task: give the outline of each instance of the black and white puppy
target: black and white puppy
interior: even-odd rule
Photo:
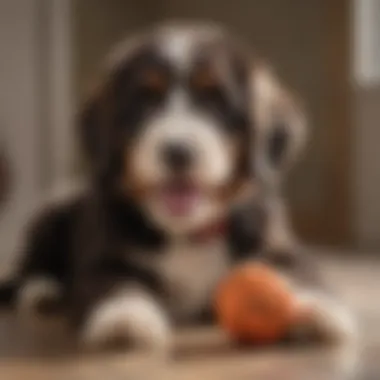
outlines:
[[[227,33],[210,25],[163,25],[123,43],[107,59],[104,78],[87,100],[80,121],[80,132],[91,173],[88,188],[66,203],[49,205],[38,217],[29,234],[16,283],[18,309],[37,312],[53,304],[45,301],[59,300],[65,312],[78,326],[81,339],[86,345],[99,346],[116,339],[151,348],[169,346],[175,323],[191,321],[208,312],[213,291],[219,280],[235,265],[248,260],[263,259],[273,263],[292,286],[299,301],[309,304],[311,312],[303,328],[326,338],[342,339],[353,335],[354,331],[349,314],[323,290],[314,276],[303,264],[305,258],[298,253],[288,227],[283,203],[278,191],[280,178],[294,159],[304,140],[304,118],[296,103],[278,83],[268,69]]]

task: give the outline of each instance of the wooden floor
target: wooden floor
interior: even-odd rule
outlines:
[[[231,346],[224,336],[217,329],[195,330],[178,332],[175,349],[171,357],[147,356],[138,352],[120,353],[81,353],[77,350],[69,333],[56,321],[32,331],[9,314],[0,317],[0,380],[64,380],[68,379],[79,380],[144,380],[148,379],[165,380],[232,380],[321,380],[354,378],[361,380],[376,380],[380,378],[380,262],[363,259],[324,259],[323,263],[326,268],[327,276],[348,303],[356,312],[359,318],[361,333],[361,340],[358,350],[351,347],[340,348],[312,347],[289,347],[289,346],[244,350]]]

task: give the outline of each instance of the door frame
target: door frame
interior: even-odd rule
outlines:
[[[351,75],[351,0],[335,0],[322,2],[324,18],[324,54],[323,59],[326,76],[327,89],[324,95],[332,106],[327,109],[326,125],[322,126],[324,130],[325,156],[328,161],[327,186],[326,197],[324,201],[324,207],[319,208],[311,215],[300,210],[294,215],[295,225],[300,235],[308,241],[332,244],[338,246],[350,246],[354,241],[353,220],[353,201],[352,178],[353,169],[352,150],[352,106],[353,94],[350,81]]]

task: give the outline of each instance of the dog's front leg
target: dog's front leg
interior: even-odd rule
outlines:
[[[170,347],[171,335],[171,323],[164,307],[160,301],[160,297],[152,289],[149,282],[145,281],[143,277],[135,276],[119,276],[114,273],[100,274],[84,280],[78,287],[84,290],[77,289],[75,293],[82,293],[84,300],[78,299],[80,312],[79,317],[79,333],[80,341],[85,348],[95,349],[104,347],[110,344],[119,343],[128,346],[133,346],[153,350],[158,349],[165,350]],[[90,292],[85,294],[86,290]]]
[[[314,260],[304,252],[300,253],[290,253],[286,251],[285,252],[269,253],[265,258],[269,265],[277,271],[280,276],[282,276],[289,285],[300,308],[300,316],[289,332],[290,338],[301,340],[321,340],[326,342],[337,343],[352,342],[356,340],[357,336],[357,328],[354,315],[344,303],[326,287],[322,280]]]
[[[170,324],[169,319],[164,309],[156,298],[140,284],[134,283],[126,283],[116,287],[110,294],[106,295],[93,305],[83,326],[81,337],[83,342],[86,347],[99,347],[117,341],[128,343],[134,346],[150,349],[167,349],[170,343]]]

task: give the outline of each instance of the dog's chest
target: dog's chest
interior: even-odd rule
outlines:
[[[157,262],[157,269],[162,277],[167,290],[169,308],[172,313],[179,318],[183,318],[190,317],[203,309],[211,299],[213,291],[223,275],[225,275],[229,266],[229,259],[227,247],[224,241],[218,240],[200,244],[195,244],[178,241],[175,241],[168,245]]]

